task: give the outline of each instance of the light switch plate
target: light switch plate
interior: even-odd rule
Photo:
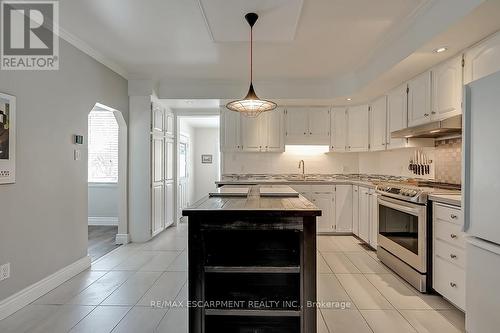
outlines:
[[[0,266],[0,281],[10,278],[10,263],[6,263],[6,264]]]
[[[74,152],[74,160],[77,161],[81,160],[81,150],[77,149],[75,149]]]

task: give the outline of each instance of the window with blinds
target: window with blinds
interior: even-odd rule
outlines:
[[[88,122],[88,182],[93,183],[118,183],[118,142],[119,126],[114,116],[113,112],[97,110],[93,110],[89,113]]]

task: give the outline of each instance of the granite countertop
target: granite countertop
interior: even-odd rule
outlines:
[[[429,195],[429,200],[436,202],[447,204],[459,207],[461,207],[461,198],[462,198],[461,194],[457,193],[458,194],[433,194]]]

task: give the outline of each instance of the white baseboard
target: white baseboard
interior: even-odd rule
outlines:
[[[5,299],[0,301],[0,320],[4,319],[45,294],[91,266],[91,257],[86,256],[67,266],[47,277],[31,285],[11,296]]]
[[[88,217],[88,225],[93,226],[118,226],[119,222],[119,221],[118,217]]]
[[[126,244],[130,243],[130,234],[118,234],[116,235],[115,244]]]

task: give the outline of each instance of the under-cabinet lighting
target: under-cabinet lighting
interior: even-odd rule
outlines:
[[[449,49],[446,47],[441,47],[434,49],[434,52],[437,53],[441,53],[446,51]]]
[[[299,155],[317,155],[324,154],[329,152],[329,146],[325,145],[286,145],[285,148],[285,152],[287,153]]]
[[[345,100],[349,101],[352,101],[352,98],[348,98]]]

